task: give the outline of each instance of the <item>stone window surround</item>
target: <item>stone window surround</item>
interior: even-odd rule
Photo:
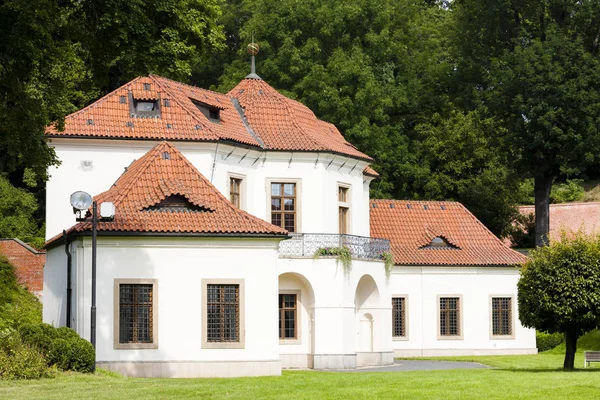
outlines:
[[[458,294],[446,294],[442,295],[437,295],[436,299],[437,319],[437,340],[464,340],[464,329],[463,325],[464,317],[463,296]],[[456,336],[448,335],[440,335],[441,328],[440,323],[440,300],[443,298],[458,298],[459,315],[459,319],[458,324],[460,335],[454,335]]]
[[[217,279],[207,278],[201,280],[201,292],[202,302],[201,307],[202,329],[201,335],[202,339],[202,349],[245,349],[245,281],[242,279]],[[239,342],[207,342],[207,287],[209,284],[224,285],[239,285]]]
[[[296,187],[296,211],[295,209],[296,217],[296,224],[294,233],[302,233],[302,222],[301,224],[302,216],[302,178],[266,178],[265,190],[267,195],[266,208],[267,211],[265,220],[270,223],[271,219],[271,183],[295,183]]]
[[[114,304],[113,313],[113,348],[125,350],[128,349],[158,349],[158,279],[128,279],[114,278],[113,300]],[[153,284],[152,295],[153,302],[152,306],[153,328],[153,343],[120,343],[119,340],[120,314],[120,284]]]
[[[406,294],[399,294],[397,295],[391,295],[392,299],[395,298],[404,298],[404,308],[405,312],[404,314],[405,322],[404,320],[405,326],[405,336],[392,336],[393,341],[409,341],[409,296]],[[393,323],[393,315],[392,317],[392,325]],[[392,306],[392,313],[393,311],[393,304]]]
[[[337,205],[338,203],[338,228],[339,226],[339,208],[344,207],[347,209],[346,219],[347,219],[346,231],[345,234],[352,234],[352,211],[351,207],[352,195],[352,185],[347,183],[338,182],[336,188],[336,197],[338,200]],[[345,202],[339,201],[339,192],[340,188],[347,189],[346,193],[347,197]],[[338,232],[341,234],[343,232]]]
[[[231,194],[231,179],[233,178],[241,180],[239,192],[240,199],[239,204],[240,202],[239,209],[246,210],[246,175],[241,174],[232,172],[227,172],[227,192],[225,193]],[[230,197],[228,196],[228,200],[231,201]]]
[[[490,340],[515,340],[515,309],[514,305],[515,301],[515,297],[513,294],[507,295],[501,295],[493,294],[489,296],[489,304]],[[511,335],[493,335],[493,308],[492,299],[494,298],[511,298],[511,304]]]
[[[302,321],[301,317],[302,311],[302,304],[301,290],[295,290],[281,289],[278,294],[296,294],[296,339],[285,339],[279,338],[279,345],[298,345],[302,344]]]

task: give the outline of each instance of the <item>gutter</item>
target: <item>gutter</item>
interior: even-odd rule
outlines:
[[[241,238],[250,239],[254,238],[259,239],[278,239],[283,240],[292,238],[292,236],[288,234],[265,234],[243,233],[189,233],[167,232],[147,232],[125,231],[98,231],[97,236],[114,237],[173,237],[178,238],[182,237],[203,238]],[[92,231],[84,231],[82,232],[70,232],[68,235],[68,239],[70,243],[71,237],[92,236]],[[49,249],[53,248],[63,243],[67,238],[63,233],[63,236],[57,239],[45,248]]]
[[[66,316],[66,327],[71,328],[71,303],[72,291],[71,287],[72,279],[72,255],[69,250],[71,241],[65,230],[63,230],[63,239],[65,243],[65,252],[67,256],[67,293]]]

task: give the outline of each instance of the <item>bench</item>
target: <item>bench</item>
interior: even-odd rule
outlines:
[[[591,362],[600,362],[600,351],[585,351],[584,354],[584,368],[588,367],[589,366]]]

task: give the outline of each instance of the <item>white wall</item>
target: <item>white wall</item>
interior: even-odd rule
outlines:
[[[48,250],[46,254],[46,262],[44,268],[43,303],[43,322],[56,326],[64,326],[66,319],[67,262],[67,257],[64,248],[64,244]]]
[[[229,172],[245,176],[242,196],[246,198],[242,208],[262,219],[269,220],[268,201],[270,190],[267,183],[268,179],[297,179],[300,183],[300,232],[313,233],[338,233],[338,183],[351,185],[350,233],[362,236],[369,236],[368,180],[361,174],[367,163],[344,157],[320,153],[261,152],[222,144],[172,142],[190,162],[228,198],[229,194]],[[141,157],[158,142],[140,141],[78,139],[53,139],[51,143],[62,164],[49,169],[50,178],[47,183],[46,202],[46,239],[50,238],[76,223],[69,201],[70,194],[78,190],[86,191],[92,195],[108,190],[131,162]]]
[[[334,257],[322,257],[317,259],[309,258],[279,258],[278,269],[279,275],[284,277],[297,276],[308,282],[314,294],[313,316],[312,349],[315,355],[329,357],[330,365],[324,368],[344,368],[349,366],[336,365],[344,361],[335,357],[354,355],[361,350],[358,345],[361,340],[356,338],[360,333],[358,320],[365,311],[373,314],[373,352],[388,353],[392,352],[391,333],[391,310],[390,295],[382,261],[353,260],[351,274],[346,277]],[[357,309],[357,291],[360,292],[359,283],[364,277],[373,281],[376,287],[377,301],[368,303],[363,309]],[[283,344],[279,346],[282,354],[299,353],[310,350],[305,345],[293,346]],[[294,289],[294,281],[288,278],[284,280],[281,289]],[[308,328],[303,324],[303,330]]]
[[[390,280],[390,290],[392,297],[408,296],[408,340],[394,340],[393,345],[396,356],[421,356],[438,355],[536,353],[535,330],[524,328],[518,320],[517,305],[517,282],[519,278],[519,272],[517,268],[475,267],[395,267]],[[438,298],[442,295],[462,295],[461,309],[462,317],[463,339],[442,340],[438,338]],[[514,339],[491,339],[491,299],[492,294],[496,297],[513,296],[514,330]]]
[[[277,312],[277,278],[276,269],[277,257],[276,248],[278,240],[243,239],[143,238],[117,238],[99,237],[97,257],[97,362],[156,361],[253,361],[278,360]],[[158,279],[158,349],[130,350],[114,349],[113,325],[114,321],[114,279]],[[242,304],[245,311],[245,349],[202,349],[202,279],[244,279],[245,297]],[[89,271],[91,267],[91,245],[89,237],[81,242],[80,253],[86,258],[78,263],[78,290],[76,295],[79,307],[75,311],[80,318],[76,327],[81,336],[89,339],[90,329],[89,303],[91,287]]]

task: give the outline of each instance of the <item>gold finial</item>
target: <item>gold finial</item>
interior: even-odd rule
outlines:
[[[260,48],[258,44],[253,41],[247,46],[247,50],[250,55],[255,56],[259,53]]]
[[[251,56],[251,72],[247,77],[247,78],[256,79],[262,79],[256,74],[255,61],[255,56],[259,53],[260,47],[257,43],[254,42],[254,37],[252,37],[252,42],[247,46],[247,50],[248,52]]]

